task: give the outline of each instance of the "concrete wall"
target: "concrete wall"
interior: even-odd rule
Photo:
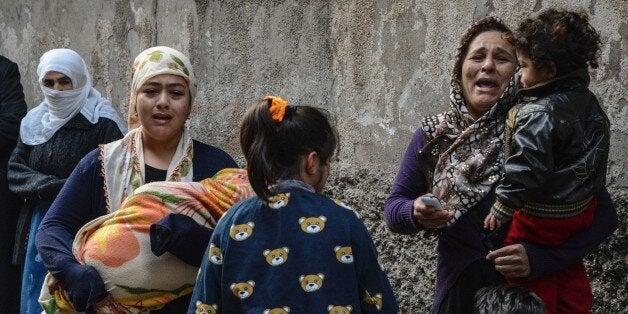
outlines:
[[[43,97],[36,83],[36,69],[40,55],[51,48],[68,47],[80,53],[90,66],[97,88],[126,114],[130,82],[130,63],[140,51],[154,45],[172,46],[190,55],[199,81],[199,93],[191,122],[197,138],[226,149],[240,160],[237,129],[245,108],[253,101],[267,94],[281,95],[294,104],[311,104],[324,107],[336,116],[342,144],[340,162],[334,165],[327,192],[345,200],[362,214],[380,251],[404,312],[426,312],[433,294],[435,248],[433,239],[394,235],[385,228],[383,221],[383,204],[405,148],[420,118],[446,109],[452,58],[459,38],[472,21],[489,14],[501,17],[512,26],[528,14],[553,6],[587,9],[604,42],[600,68],[592,72],[592,89],[598,96],[612,123],[612,136],[608,186],[618,207],[622,224],[612,238],[586,259],[594,291],[596,312],[622,311],[628,307],[628,241],[625,221],[628,215],[628,160],[625,155],[628,139],[627,87],[628,77],[628,1],[620,0],[550,1],[536,0],[508,1],[492,0],[420,1],[305,1],[115,0],[22,1],[4,0],[0,3],[0,53],[19,63],[28,104],[33,108]]]

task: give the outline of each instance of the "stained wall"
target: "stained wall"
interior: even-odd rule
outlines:
[[[628,213],[628,161],[625,157],[628,140],[627,82],[628,78],[628,0],[549,1],[537,0],[507,1],[491,0],[337,1],[141,0],[69,0],[65,1],[3,0],[0,4],[0,53],[19,64],[28,107],[36,106],[42,98],[37,82],[36,69],[39,57],[50,48],[67,47],[75,50],[84,57],[93,75],[96,88],[112,101],[122,114],[126,114],[130,82],[130,63],[141,50],[156,45],[169,45],[191,56],[198,80],[199,92],[190,124],[197,138],[225,149],[242,162],[238,146],[238,127],[245,108],[255,100],[267,94],[281,95],[294,104],[312,104],[331,111],[341,135],[341,159],[335,164],[326,192],[343,199],[361,213],[383,257],[383,264],[388,272],[404,312],[426,312],[433,294],[435,251],[435,240],[412,236],[398,236],[387,230],[383,221],[383,204],[403,153],[422,116],[442,112],[447,106],[449,77],[458,40],[470,23],[488,14],[498,16],[512,26],[529,14],[553,6],[587,9],[593,25],[601,33],[603,42],[600,67],[592,72],[591,89],[597,94],[612,123],[611,150],[607,180],[609,189],[619,209],[621,225],[612,238],[585,259],[594,290],[596,312],[621,311],[627,309],[628,247],[626,224]]]

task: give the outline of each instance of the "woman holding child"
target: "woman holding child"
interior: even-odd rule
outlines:
[[[90,153],[79,163],[49,210],[42,223],[37,236],[37,246],[45,265],[66,292],[75,310],[91,312],[105,307],[114,312],[117,306],[108,293],[102,278],[93,267],[80,264],[72,253],[72,245],[78,230],[89,221],[119,209],[125,197],[144,184],[155,181],[198,181],[210,177],[223,168],[234,168],[238,166],[229,155],[220,149],[193,140],[184,125],[189,116],[196,93],[196,83],[190,60],[179,51],[166,47],[152,47],[139,54],[134,63],[130,105],[130,113],[139,123],[139,127],[131,131],[122,139],[100,147]],[[171,214],[159,222],[160,238],[165,233],[172,233],[169,242],[163,244],[163,248],[184,261],[198,265],[212,231],[200,225],[190,218],[179,214]],[[187,307],[188,298],[182,297],[167,304],[158,313],[183,313]]]
[[[474,24],[462,38],[457,54],[451,82],[450,109],[442,114],[424,118],[419,129],[415,133],[406,151],[385,207],[385,218],[389,228],[395,233],[410,234],[427,231],[438,236],[438,250],[435,298],[432,307],[432,313],[468,313],[473,307],[474,295],[480,288],[504,282],[504,276],[511,277],[532,278],[556,272],[578,261],[598,245],[616,228],[618,218],[606,189],[597,193],[598,206],[593,222],[588,230],[578,232],[561,245],[552,247],[522,243],[502,247],[506,226],[493,231],[483,229],[483,221],[495,201],[495,188],[501,179],[503,168],[503,137],[507,113],[515,103],[516,80],[514,76],[517,66],[515,47],[509,40],[511,32],[499,19],[487,17]],[[420,197],[427,193],[434,194],[446,210],[439,211],[423,202]]]

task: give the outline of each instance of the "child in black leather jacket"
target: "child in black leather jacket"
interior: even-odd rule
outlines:
[[[604,187],[609,149],[609,122],[596,97],[588,88],[589,80],[588,68],[598,68],[597,59],[601,44],[599,35],[589,23],[587,13],[555,9],[550,9],[521,22],[514,36],[519,62],[522,87],[518,94],[520,103],[509,112],[504,147],[505,161],[505,174],[496,191],[497,199],[484,223],[486,228],[493,229],[512,217],[512,221],[505,245],[523,242],[551,245],[558,245],[579,230],[590,226],[596,206],[595,192]],[[535,292],[544,302],[549,313],[583,313],[591,311],[592,295],[584,266],[581,262],[566,268],[562,272],[530,281],[507,277],[509,282],[524,286]]]

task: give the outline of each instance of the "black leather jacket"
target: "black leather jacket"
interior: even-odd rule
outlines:
[[[610,124],[595,95],[588,89],[589,79],[588,69],[581,69],[555,79],[541,86],[520,90],[518,95],[520,103],[509,112],[505,140],[505,175],[496,190],[497,200],[493,208],[498,218],[508,218],[514,209],[521,209],[535,216],[546,217],[568,217],[580,213],[585,209],[593,195],[605,185],[609,145],[609,128]]]

